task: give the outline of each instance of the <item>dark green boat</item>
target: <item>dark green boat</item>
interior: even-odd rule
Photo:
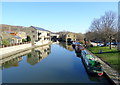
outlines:
[[[95,57],[91,55],[88,51],[84,50],[82,50],[81,54],[82,56],[81,57],[85,67],[87,69],[88,73],[100,76],[104,75],[103,74],[103,70],[101,64],[97,61]]]

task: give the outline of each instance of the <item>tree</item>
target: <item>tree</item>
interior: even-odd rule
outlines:
[[[31,41],[30,35],[29,37],[28,35],[26,39],[28,43],[28,41]]]
[[[111,42],[113,37],[114,39],[117,32],[116,23],[116,16],[114,12],[110,11],[109,12],[105,12],[105,15],[101,16],[100,18],[96,19],[93,20],[89,29],[89,32],[86,33],[86,36],[93,40],[102,41],[104,41],[104,43],[109,42],[110,42],[110,50],[111,48]],[[89,36],[92,35],[92,38]]]
[[[76,35],[76,39],[79,40],[83,40],[85,36],[84,34],[80,33],[75,33]]]
[[[116,27],[115,29],[116,23],[116,17],[115,13],[114,13],[110,11],[108,12],[106,12],[104,16],[101,17],[102,27],[102,31],[103,35],[107,41],[107,38],[110,43],[110,48],[111,50],[111,45],[112,39],[117,32],[116,31]]]

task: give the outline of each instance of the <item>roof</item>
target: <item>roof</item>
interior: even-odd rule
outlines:
[[[1,37],[2,35],[2,39],[10,39],[15,37],[9,33],[4,32],[0,33],[2,34]]]
[[[15,38],[20,39],[22,38],[18,36],[14,36],[16,37]]]
[[[15,32],[9,31],[4,31],[7,33],[13,33]]]
[[[49,30],[45,30],[45,29],[39,27],[31,26],[33,28],[39,30],[51,32]]]

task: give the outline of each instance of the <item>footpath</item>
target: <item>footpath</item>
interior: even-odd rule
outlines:
[[[36,43],[33,47],[31,44],[32,43],[23,44],[15,46],[8,47],[2,48],[0,48],[0,60],[1,60],[12,55],[17,54],[21,52],[23,52],[30,49],[40,46],[47,45],[47,44],[51,44],[51,41],[47,41],[43,42],[42,43],[40,42]]]

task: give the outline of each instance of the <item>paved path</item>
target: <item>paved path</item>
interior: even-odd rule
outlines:
[[[33,46],[32,47],[31,43],[27,44],[25,44],[14,46],[2,48],[0,48],[0,60],[1,60],[14,54],[21,53],[19,52],[24,52],[26,50],[40,46],[41,46],[51,43],[50,41],[48,41],[41,43],[39,42]]]

